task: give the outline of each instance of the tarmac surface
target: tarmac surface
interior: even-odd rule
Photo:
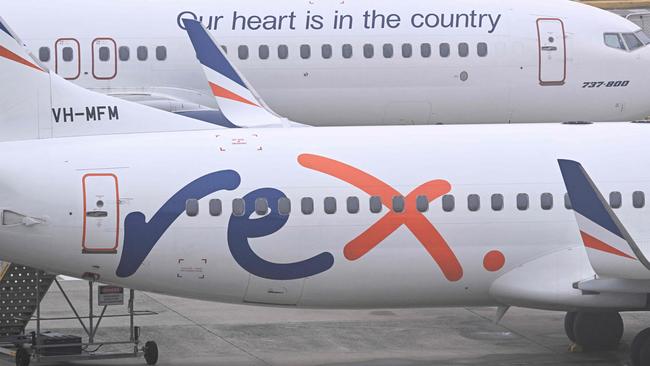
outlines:
[[[146,293],[136,293],[136,310],[152,310],[160,315],[136,317],[136,325],[142,326],[141,341],[155,340],[160,348],[160,366],[203,365],[207,366],[236,365],[302,365],[352,366],[505,365],[628,365],[628,347],[637,332],[650,325],[650,315],[643,313],[624,313],[626,328],[623,342],[617,351],[593,353],[569,352],[570,343],[564,334],[562,313],[517,309],[511,309],[499,326],[494,323],[496,312],[494,308],[346,310],[331,311],[240,306],[196,301]],[[97,339],[107,341],[128,339],[128,319],[113,318],[102,321]],[[61,293],[54,286],[44,299],[42,310],[44,318],[72,316]],[[81,281],[62,281],[62,285],[82,314],[88,311],[88,285]],[[43,328],[65,334],[82,334],[77,320],[46,322]],[[75,361],[72,365],[146,365],[142,358],[116,360]],[[109,314],[126,313],[126,306],[109,307]],[[0,361],[0,366],[13,365],[11,361]],[[32,321],[27,330],[36,326]]]

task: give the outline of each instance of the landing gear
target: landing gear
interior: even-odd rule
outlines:
[[[631,363],[632,366],[643,366],[650,365],[650,327],[640,332],[634,339],[631,345],[630,351]]]
[[[569,339],[570,340],[575,343],[576,342],[575,338],[574,329],[575,319],[578,313],[576,312],[568,312],[565,317],[564,322],[565,333]]]
[[[19,347],[16,352],[15,359],[16,366],[29,366],[31,360],[31,356],[29,352],[24,348],[23,347]]]
[[[157,363],[158,359],[158,347],[156,343],[152,341],[148,341],[145,345],[143,351],[145,360],[148,365],[154,365]]]
[[[624,328],[623,320],[618,312],[578,312],[576,313],[568,313],[565,319],[565,328],[567,335],[572,341],[581,346],[586,350],[599,350],[612,349],[617,347],[622,337]],[[650,356],[650,346],[649,348],[649,358]]]

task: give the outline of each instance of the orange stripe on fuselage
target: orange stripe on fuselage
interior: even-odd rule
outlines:
[[[211,88],[214,96],[232,100],[247,104],[252,106],[259,107],[259,105],[232,92],[213,83],[209,82]]]
[[[585,246],[592,249],[601,251],[622,257],[635,260],[637,259],[617,249],[599,240],[592,236],[581,231],[581,235]]]
[[[16,54],[6,48],[2,46],[0,46],[0,56],[19,63],[24,65],[35,69],[39,71],[43,71],[41,68],[32,63],[28,61]]]

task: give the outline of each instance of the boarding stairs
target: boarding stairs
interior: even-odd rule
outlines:
[[[0,262],[0,337],[7,337],[16,336],[24,334],[25,328],[36,311],[39,304],[56,278],[56,275],[48,274],[37,269],[13,263]]]

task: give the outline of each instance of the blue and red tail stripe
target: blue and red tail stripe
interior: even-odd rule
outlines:
[[[204,29],[200,22],[184,18],[183,22],[190,37],[190,39],[196,51],[197,58],[202,65],[211,69],[221,74],[245,88],[247,87],[245,83],[228,61]]]
[[[6,48],[0,45],[0,57],[2,57],[10,60],[24,65],[37,70],[40,71],[44,71],[44,70],[32,62],[29,61],[13,52]]]
[[[629,236],[611,208],[580,163],[569,160],[558,160],[571,203],[576,215],[581,234],[585,247],[629,259],[636,260],[636,258],[620,249],[629,249]]]

